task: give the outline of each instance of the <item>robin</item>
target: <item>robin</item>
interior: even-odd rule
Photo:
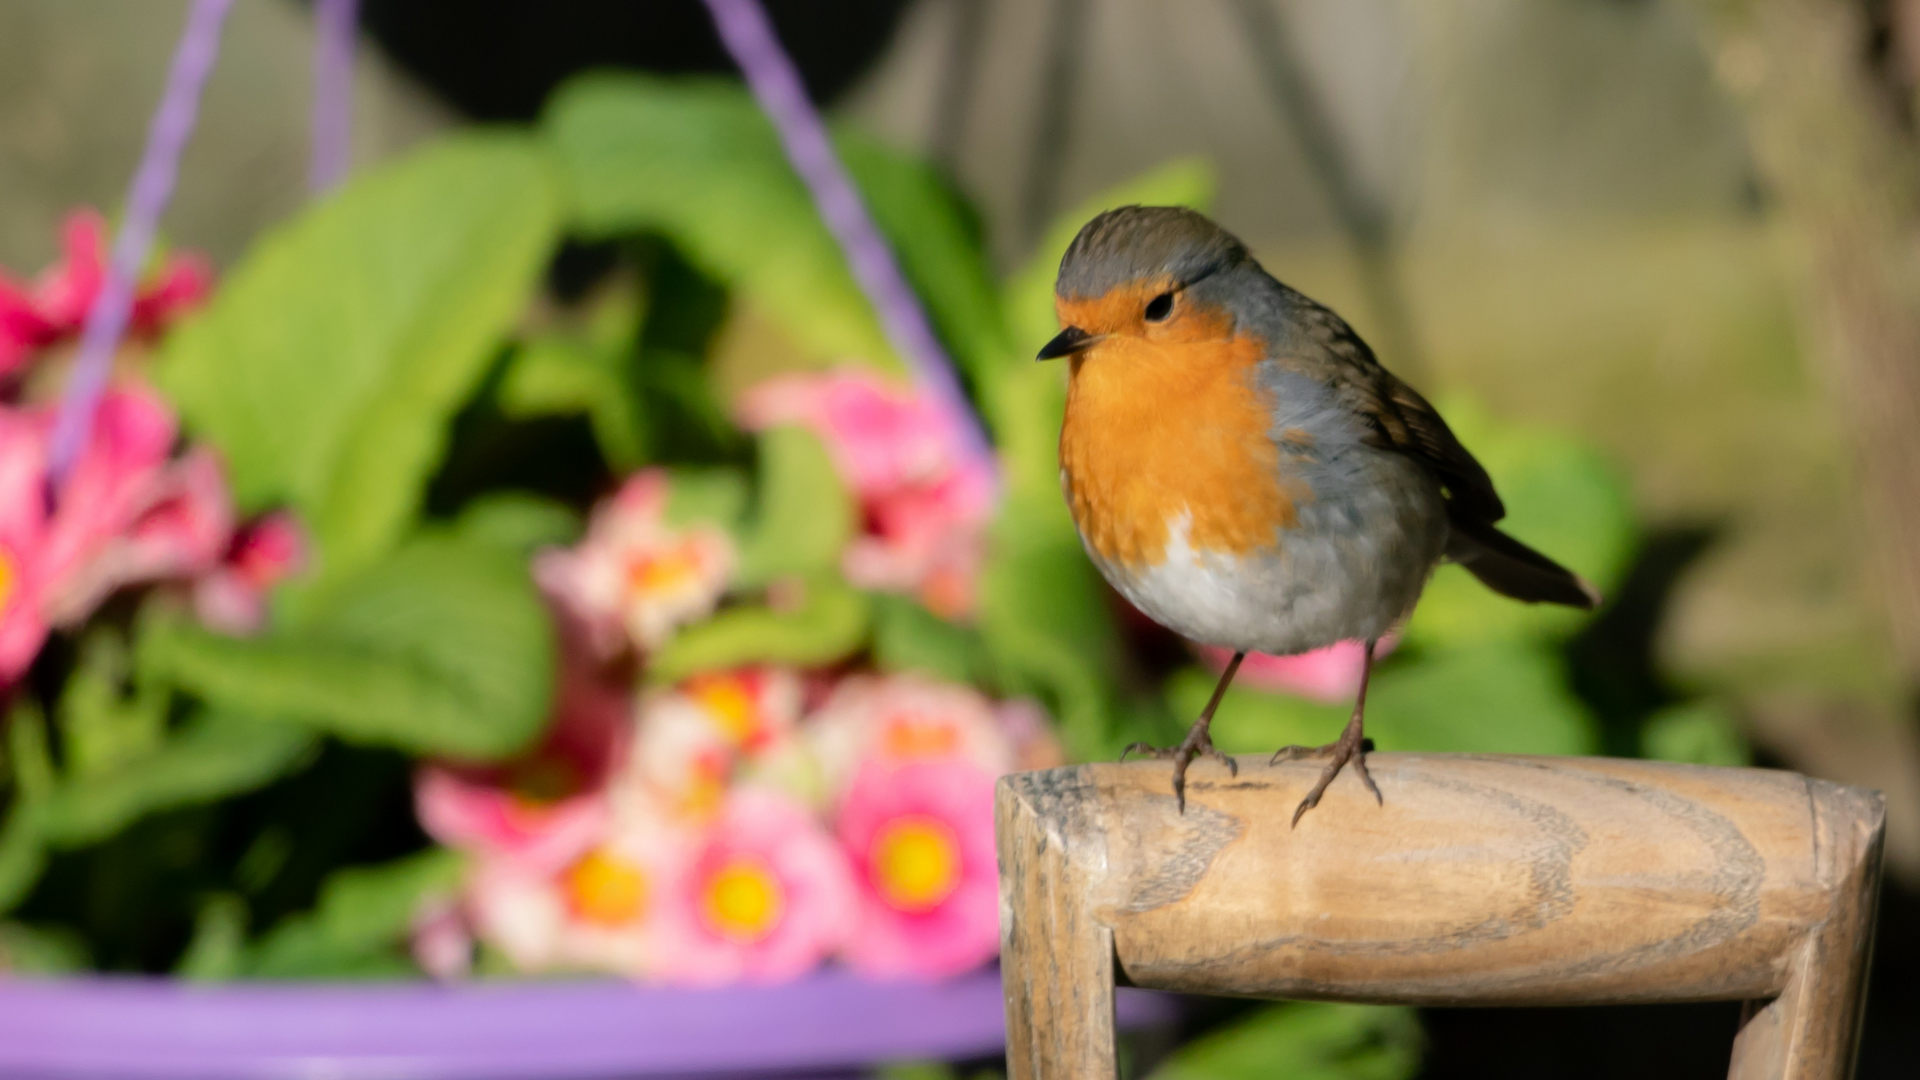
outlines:
[[[1240,241],[1203,215],[1185,208],[1128,206],[1101,213],[1081,229],[1062,258],[1055,294],[1062,331],[1039,351],[1038,360],[1069,359],[1071,374],[1060,444],[1063,489],[1085,548],[1107,581],[1146,615],[1184,637],[1233,652],[1205,708],[1178,747],[1126,749],[1173,760],[1173,791],[1182,810],[1186,768],[1199,755],[1238,769],[1209,739],[1211,718],[1246,653],[1295,654],[1353,639],[1364,643],[1363,673],[1350,719],[1337,740],[1318,748],[1286,747],[1273,758],[1326,757],[1325,767],[1292,816],[1296,823],[1348,763],[1378,800],[1382,799],[1365,765],[1364,704],[1376,642],[1411,612],[1432,570],[1444,557],[1459,563],[1494,591],[1519,600],[1593,609],[1599,595],[1578,576],[1495,528],[1505,509],[1488,475],[1424,398],[1388,371],[1340,316],[1268,275]]]

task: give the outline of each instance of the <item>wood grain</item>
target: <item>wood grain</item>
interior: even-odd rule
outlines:
[[[1852,1059],[1877,888],[1883,813],[1877,795],[1789,773],[1618,760],[1378,753],[1368,759],[1387,800],[1383,808],[1344,777],[1294,829],[1287,825],[1294,806],[1321,766],[1243,758],[1238,779],[1207,763],[1189,773],[1187,812],[1177,813],[1165,764],[1093,765],[1006,777],[998,793],[1010,1071],[1014,1077],[1114,1076],[1112,983],[1209,994],[1414,1004],[1514,1005],[1753,1000],[1734,1050],[1733,1077],[1844,1077]]]

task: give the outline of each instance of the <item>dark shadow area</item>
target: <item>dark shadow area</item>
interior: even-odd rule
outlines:
[[[705,7],[699,0],[544,0],[362,0],[362,25],[392,59],[461,112],[481,120],[526,120],[537,115],[552,90],[572,74],[594,68],[636,69],[673,74],[730,73],[734,67],[720,45]],[[781,41],[792,56],[816,102],[828,103],[849,88],[884,51],[909,0],[785,0],[766,6]]]
[[[1659,672],[1655,653],[1658,634],[1671,609],[1674,592],[1692,566],[1713,546],[1722,529],[1714,524],[1688,524],[1656,529],[1647,535],[1629,571],[1599,613],[1569,643],[1566,650],[1573,690],[1590,706],[1599,723],[1603,754],[1623,756],[1639,756],[1641,727],[1652,713],[1679,700],[1681,695]]]
[[[1739,1013],[1738,1003],[1590,1008],[1430,1009],[1421,1014],[1430,1048],[1420,1076],[1425,1080],[1613,1080],[1694,1080],[1725,1075]]]

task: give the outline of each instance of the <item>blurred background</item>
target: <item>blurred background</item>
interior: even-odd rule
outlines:
[[[988,263],[1004,275],[1026,266],[1073,208],[1169,162],[1201,162],[1213,178],[1212,215],[1248,242],[1271,273],[1342,312],[1392,369],[1434,397],[1587,445],[1613,465],[1630,506],[1635,538],[1600,615],[1565,637],[1568,677],[1612,753],[1643,749],[1617,735],[1677,705],[1711,712],[1752,760],[1881,790],[1888,800],[1888,871],[1861,1076],[1904,1076],[1920,1046],[1920,705],[1920,129],[1920,4],[1901,0],[959,0],[783,0],[769,5],[781,36],[831,118],[935,164],[974,209]],[[364,0],[352,109],[355,168],[373,168],[458,127],[536,122],[569,77],[613,66],[675,76],[733,72],[698,2]],[[119,206],[187,6],[179,0],[11,0],[0,7],[0,265],[26,273],[59,257],[58,221],[75,206]],[[243,0],[235,6],[164,231],[225,270],[306,203],[312,12],[305,3]],[[1718,1076],[1735,1023],[1731,1006],[1613,1010],[1422,1011],[1414,1066],[1359,1054],[1302,1076]],[[713,370],[730,391],[789,364],[749,325],[714,345]],[[555,296],[577,295],[622,261],[599,241],[569,245],[548,276]],[[1182,1039],[1235,1030],[1245,1010],[1206,1004],[1190,1014]],[[1176,1075],[1257,1076],[1197,1059]]]

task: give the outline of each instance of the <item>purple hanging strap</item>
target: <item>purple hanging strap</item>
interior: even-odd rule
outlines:
[[[742,72],[752,93],[774,124],[790,162],[807,187],[820,214],[848,260],[854,276],[880,318],[890,343],[911,367],[918,383],[953,419],[969,453],[990,464],[994,461],[986,436],[960,388],[948,357],[935,335],[925,313],[830,144],[824,124],[812,104],[794,64],[781,47],[759,0],[705,0],[721,39]]]
[[[90,438],[96,407],[108,379],[114,354],[128,324],[139,275],[150,251],[160,217],[171,197],[181,153],[195,125],[204,83],[218,52],[222,27],[233,0],[195,0],[172,61],[163,98],[150,124],[147,142],[131,188],[101,293],[88,312],[77,357],[60,402],[49,451],[48,499],[57,499],[60,484]]]
[[[351,162],[352,79],[359,0],[316,0],[309,187],[316,195],[331,190],[347,175]]]

